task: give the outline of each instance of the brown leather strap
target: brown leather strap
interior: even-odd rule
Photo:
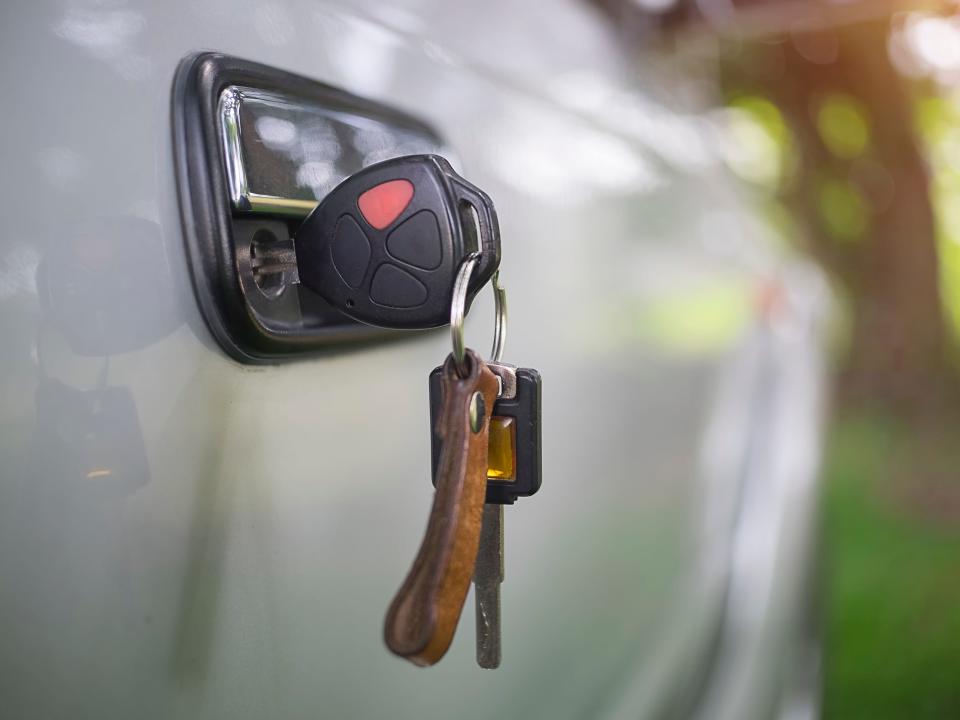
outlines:
[[[479,541],[486,487],[489,420],[498,390],[497,378],[473,351],[467,350],[470,373],[467,378],[459,378],[451,356],[444,364],[441,382],[443,401],[437,429],[443,443],[437,471],[435,495],[424,539],[411,569],[387,612],[384,632],[386,645],[393,653],[421,666],[432,665],[442,658],[451,643],[473,575]],[[482,394],[482,425],[475,431],[471,428],[470,405],[475,392]]]

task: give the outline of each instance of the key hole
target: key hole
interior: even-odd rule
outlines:
[[[286,275],[291,266],[291,260],[292,244],[289,240],[284,242],[268,229],[260,229],[253,236],[250,247],[251,268],[256,285],[265,296],[272,298],[279,296],[288,282]]]
[[[459,205],[459,214],[464,233],[465,250],[467,253],[480,251],[479,238],[480,227],[479,216],[476,209],[472,204],[462,201]]]

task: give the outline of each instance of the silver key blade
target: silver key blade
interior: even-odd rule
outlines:
[[[500,586],[503,579],[503,506],[499,504],[488,504],[484,506],[480,541],[474,575],[476,606],[476,651],[477,663],[481,668],[494,669],[499,667],[501,658]]]

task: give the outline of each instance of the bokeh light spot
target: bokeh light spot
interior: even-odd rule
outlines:
[[[870,139],[869,121],[861,105],[850,95],[836,94],[825,97],[818,109],[816,123],[819,134],[824,144],[831,153],[840,158],[851,159],[861,156],[868,147]]]
[[[869,214],[867,202],[857,188],[847,181],[831,178],[823,181],[818,188],[817,206],[820,219],[826,231],[832,236],[840,240],[853,241],[863,236],[869,224]]]
[[[723,152],[725,161],[735,173],[747,180],[771,188],[777,188],[785,174],[791,144],[789,131],[779,109],[767,99],[757,96],[742,96],[731,101],[726,126],[726,134]]]

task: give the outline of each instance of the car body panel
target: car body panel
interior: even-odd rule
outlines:
[[[757,298],[778,282],[805,318],[817,303],[791,290],[790,273],[720,163],[718,130],[701,115],[707,103],[677,78],[636,68],[599,15],[580,3],[557,3],[548,14],[526,4],[372,3],[360,6],[291,1],[246,3],[27,4],[2,11],[0,80],[10,124],[2,137],[3,252],[0,261],[0,327],[3,331],[0,426],[0,614],[5,626],[0,678],[5,717],[587,717],[662,714],[693,677],[708,676],[727,608],[738,505],[758,416],[745,397],[774,358],[748,350],[775,331]],[[430,501],[427,375],[450,350],[444,331],[262,367],[245,366],[226,357],[204,326],[191,290],[173,167],[170,110],[172,77],[181,58],[207,48],[325,81],[421,117],[437,128],[459,155],[465,175],[497,203],[503,238],[503,279],[510,295],[510,330],[505,359],[539,369],[543,377],[543,489],[506,510],[506,579],[503,586],[504,668],[484,673],[474,665],[471,600],[449,655],[434,669],[419,671],[388,654],[381,641],[383,613],[417,549]],[[467,322],[468,343],[485,350],[493,321],[486,291]],[[811,485],[810,462],[788,466],[780,493]],[[819,426],[815,404],[794,409],[792,423],[810,434]],[[69,323],[71,303],[82,300],[91,310]],[[80,300],[70,278],[91,277]],[[813,349],[810,393],[819,384]]]

